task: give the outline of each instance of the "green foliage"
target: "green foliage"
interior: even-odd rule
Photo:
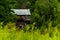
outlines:
[[[34,22],[37,24],[35,25],[41,28],[42,25],[43,27],[43,25],[47,27],[49,26],[47,26],[48,24],[48,23],[52,21],[52,27],[54,27],[58,24],[56,22],[58,21],[57,18],[59,19],[57,15],[55,14],[59,14],[58,11],[57,7],[58,8],[57,4],[58,6],[58,0],[41,0],[43,1],[39,0],[36,0],[36,1],[33,7],[34,7],[34,10],[30,12],[32,12],[31,19],[32,24]],[[33,21],[33,19],[34,19],[34,20]]]
[[[57,26],[55,28],[52,28],[47,30],[45,29],[42,31],[37,29],[37,30],[34,30],[34,31],[32,30],[29,32],[29,31],[27,31],[29,28],[27,28],[26,32],[23,31],[23,30],[20,30],[20,31],[16,30],[15,25],[15,24],[10,22],[10,23],[8,23],[4,29],[0,28],[0,40],[60,40],[60,30],[57,29]],[[51,27],[51,23],[49,23],[49,27]],[[2,25],[2,23],[0,23],[0,27]],[[8,29],[8,27],[12,27],[12,28]],[[27,27],[28,27],[28,26]],[[33,26],[32,26],[33,27]]]
[[[41,0],[0,0],[0,22],[2,22],[2,23],[0,23],[0,40],[60,40],[60,3],[58,2],[58,0],[43,0],[41,1]],[[15,22],[17,20],[17,16],[11,13],[11,10],[9,10],[14,8],[21,8],[23,4],[26,4],[24,5],[25,6],[25,5],[28,6],[27,8],[30,8],[31,9],[31,22],[32,24],[26,26],[26,29],[23,30],[20,30],[19,31],[16,29],[15,23],[11,23],[11,22]],[[4,29],[2,28],[3,26],[1,25],[6,24],[4,25]],[[9,22],[9,23],[6,23],[6,22]],[[39,29],[36,28],[39,28]],[[3,21],[3,22],[2,21]],[[10,21],[11,21],[11,22]],[[40,29],[40,30],[39,30]],[[24,32],[25,31],[25,32]]]
[[[35,23],[35,26],[39,28],[42,28],[45,27],[43,28],[47,27],[48,29],[48,22],[49,24],[52,20],[52,27],[54,27],[59,24],[60,18],[59,20],[60,15],[59,17],[60,13],[60,10],[59,12],[60,8],[59,9],[60,5],[60,2],[59,4],[58,0],[41,0],[43,1],[39,0],[1,0],[0,3],[0,21],[4,21],[4,23],[7,22],[11,21],[16,22],[17,18],[17,16],[12,14],[11,15],[11,10],[9,9],[20,8],[23,6],[23,9],[25,7],[30,9],[31,13],[31,22],[32,24]],[[3,2],[4,2],[4,3],[3,4]]]
[[[11,21],[14,22],[17,20],[17,16],[13,14],[12,15],[10,8],[11,10],[10,3],[9,4],[8,0],[1,0],[0,3],[0,22],[4,21],[2,22],[5,22],[3,23]],[[4,3],[3,4],[3,2],[4,2]]]

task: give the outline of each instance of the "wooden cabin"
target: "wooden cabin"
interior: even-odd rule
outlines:
[[[31,13],[30,15],[30,9],[10,9],[14,11],[14,15],[15,13],[18,17],[18,20],[16,24],[17,27],[21,28],[22,26],[22,28],[26,26],[26,24],[30,24],[30,17]]]

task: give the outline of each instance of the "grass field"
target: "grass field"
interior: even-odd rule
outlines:
[[[0,28],[0,40],[60,40],[60,30],[57,29],[57,27],[53,28],[49,30],[45,29],[44,31],[38,30],[38,29],[34,31],[31,30],[30,32],[28,31],[24,32],[23,30],[17,30],[15,29],[17,28],[13,27],[10,29],[7,28],[7,26],[10,26],[8,25],[6,25],[6,26],[4,29]],[[12,26],[13,26],[15,25],[10,25]],[[0,26],[1,28],[1,23]]]

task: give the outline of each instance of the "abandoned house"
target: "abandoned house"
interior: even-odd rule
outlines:
[[[30,15],[30,9],[11,9],[14,13],[15,14],[18,16],[18,20],[16,24],[17,27],[21,28],[22,27],[23,28],[27,25],[25,24],[30,24],[30,17],[31,13]]]

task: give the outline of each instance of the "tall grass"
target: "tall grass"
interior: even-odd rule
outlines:
[[[49,28],[49,30],[48,29],[45,29],[42,31],[37,29],[37,30],[35,30],[33,31],[33,28],[31,30],[30,32],[28,30],[29,29],[29,26],[27,26],[28,28],[26,29],[26,32],[24,32],[24,30],[16,30],[15,25],[14,23],[9,23],[5,27],[4,29],[2,28],[2,23],[0,23],[0,40],[60,40],[60,30],[57,29],[57,26],[55,28],[51,28],[51,29]],[[7,28],[10,27],[10,29]],[[51,26],[51,25],[48,25]],[[32,27],[33,27],[33,26]]]

